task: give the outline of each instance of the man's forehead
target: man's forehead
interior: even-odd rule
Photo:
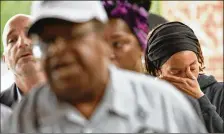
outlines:
[[[29,23],[31,23],[32,20],[30,19],[32,19],[31,16],[23,14],[18,14],[12,17],[7,21],[5,26],[3,30],[2,36],[2,40],[4,48],[5,48],[7,43],[6,39],[7,41],[7,36],[8,36],[10,31],[13,30],[14,27],[19,27],[17,26],[21,25],[15,22],[20,21],[22,24],[23,22],[23,25],[28,27]]]
[[[27,16],[16,16],[12,18],[11,18],[5,28],[5,32],[7,35],[12,32],[16,30],[17,29],[27,29],[31,22],[31,18]]]
[[[8,27],[11,28],[22,27],[26,27],[31,23],[31,19],[27,17],[21,16],[16,18],[15,18],[9,22]]]

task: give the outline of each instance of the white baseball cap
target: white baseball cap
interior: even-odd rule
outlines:
[[[35,1],[32,3],[31,10],[31,16],[33,16],[33,22],[28,32],[28,36],[32,33],[36,33],[38,29],[38,22],[45,19],[53,18],[60,19],[72,22],[81,23],[89,21],[95,18],[99,21],[103,23],[106,23],[108,19],[106,12],[101,2],[99,1]]]

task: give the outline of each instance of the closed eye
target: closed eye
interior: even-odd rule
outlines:
[[[179,75],[177,74],[181,73],[181,71],[175,70],[174,70],[170,72],[172,73],[170,74],[175,75]]]
[[[196,63],[195,63],[191,65],[190,68],[191,71],[195,71],[197,68]]]

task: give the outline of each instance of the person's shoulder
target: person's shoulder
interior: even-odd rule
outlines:
[[[0,103],[1,103],[7,106],[11,107],[12,104],[16,101],[14,97],[16,93],[15,91],[16,85],[14,82],[11,86],[0,93]]]
[[[48,85],[47,84],[44,84],[37,86],[31,89],[27,94],[27,96],[26,94],[23,98],[23,100],[28,100],[33,99],[44,93],[46,90],[47,88],[48,90]]]
[[[7,113],[11,113],[13,111],[10,109],[11,108],[3,104],[0,104],[1,110],[1,115]]]
[[[45,85],[41,85],[39,86],[34,88],[30,91],[24,96],[23,97],[21,101],[14,106],[13,111],[19,112],[18,113],[23,111],[24,109],[24,107],[28,107],[27,103],[31,104],[30,105],[34,104],[34,102],[38,100],[35,100],[42,95],[47,88],[47,85],[43,84]]]
[[[156,80],[155,77],[150,76],[120,69],[117,69],[115,81],[115,92],[119,92],[120,96],[123,97],[122,99],[128,100],[129,103],[134,105],[129,107],[137,107],[135,104],[139,105],[145,113],[150,113],[150,116],[146,120],[148,125],[155,128],[160,128],[165,131],[172,132],[188,132],[188,130],[184,128],[184,124],[178,124],[179,119],[184,121],[189,128],[193,128],[193,125],[190,124],[190,120],[192,119],[196,122],[198,122],[198,119],[190,104],[181,92],[172,85],[165,81],[161,80]],[[167,127],[171,128],[177,126],[180,128],[172,128],[175,130],[166,130]],[[162,125],[166,122],[173,122],[173,124]],[[169,116],[168,120],[165,119]],[[161,120],[156,119],[160,118]],[[154,120],[158,120],[154,122]],[[199,125],[200,127],[200,122]]]
[[[14,105],[12,114],[11,115],[7,121],[7,122],[4,123],[4,127],[3,132],[12,132],[17,131],[18,126],[22,124],[19,124],[19,119],[22,117],[28,116],[26,115],[33,109],[31,108],[36,107],[36,104],[40,96],[42,96],[48,88],[48,86],[44,84],[32,89],[32,90],[28,92],[25,96],[23,96],[21,101],[15,105]]]
[[[137,82],[141,82],[148,81],[148,82],[156,80],[155,79],[155,77],[141,73],[136,72],[124,69],[119,68],[114,66],[112,66],[113,74],[115,74],[116,78],[117,76],[127,78],[124,80],[129,80]]]
[[[218,82],[215,78],[214,76],[210,75],[200,74],[198,78],[198,82],[202,91],[206,93],[211,93],[216,94],[216,93],[220,94],[220,92],[224,92],[224,86],[223,82]]]
[[[6,94],[8,94],[13,90],[14,90],[15,87],[16,89],[16,84],[14,82],[12,85],[3,91],[1,91],[0,95],[1,93],[1,97],[2,96]]]
[[[155,101],[161,98],[167,98],[167,100],[172,101],[174,101],[179,100],[180,102],[174,104],[176,105],[180,104],[181,106],[184,102],[185,105],[185,100],[186,100],[182,93],[169,83],[163,80],[157,79],[155,77],[144,74],[138,73],[117,68],[116,71],[116,73],[114,75],[116,76],[115,80],[118,86],[125,86],[129,88],[123,88],[124,91],[122,92],[132,92],[129,90],[133,90],[137,92],[138,93],[139,91],[139,95],[146,97],[146,98],[155,99]],[[116,88],[119,90],[119,87]],[[183,103],[181,102],[183,99]]]
[[[1,124],[3,120],[4,121],[7,117],[9,117],[12,112],[12,109],[9,107],[5,105],[1,104],[0,103],[1,113]]]
[[[0,123],[1,127],[1,130],[4,129],[3,124],[5,124],[5,121],[6,123],[12,113],[12,111],[8,106],[1,104],[0,103],[1,115],[1,125]]]
[[[117,72],[119,72],[119,75],[115,75],[120,77],[116,77],[122,81],[125,81],[132,84],[132,85],[137,86],[137,87],[147,91],[147,92],[151,92],[163,94],[179,94],[175,89],[175,87],[169,83],[163,80],[157,79],[154,77],[150,75],[145,74],[121,69],[117,69]]]
[[[177,113],[181,115],[186,114],[183,112],[188,112],[192,113],[193,110],[185,96],[175,87],[171,84],[164,80],[158,79],[154,77],[147,75],[129,71],[119,69],[117,69],[123,73],[123,77],[119,77],[118,79],[123,82],[120,83],[128,83],[125,85],[130,85],[129,88],[122,88],[123,92],[129,94],[133,93],[133,91],[135,91],[135,95],[142,99],[140,100],[143,101],[147,101],[147,105],[144,106],[154,108],[162,106],[170,107],[171,109],[175,109],[178,111],[183,111],[181,112]],[[120,85],[122,85],[121,84],[117,84]]]

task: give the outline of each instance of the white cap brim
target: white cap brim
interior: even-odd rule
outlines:
[[[55,6],[56,4],[54,3],[55,5],[49,8],[47,7],[40,6],[40,3],[38,3],[38,6],[34,5],[32,6],[33,8],[33,13],[31,13],[34,17],[33,23],[32,23],[30,28],[28,31],[28,35],[32,34],[30,33],[35,33],[38,31],[39,27],[40,21],[44,21],[46,19],[59,19],[71,22],[79,23],[83,23],[89,21],[93,19],[96,19],[103,23],[106,23],[108,19],[106,12],[103,7],[102,3],[99,3],[99,1],[77,1],[73,1],[73,3],[65,2],[57,2],[62,6]],[[71,5],[72,3],[74,6],[73,8]],[[69,6],[66,5],[70,4],[69,5]]]

